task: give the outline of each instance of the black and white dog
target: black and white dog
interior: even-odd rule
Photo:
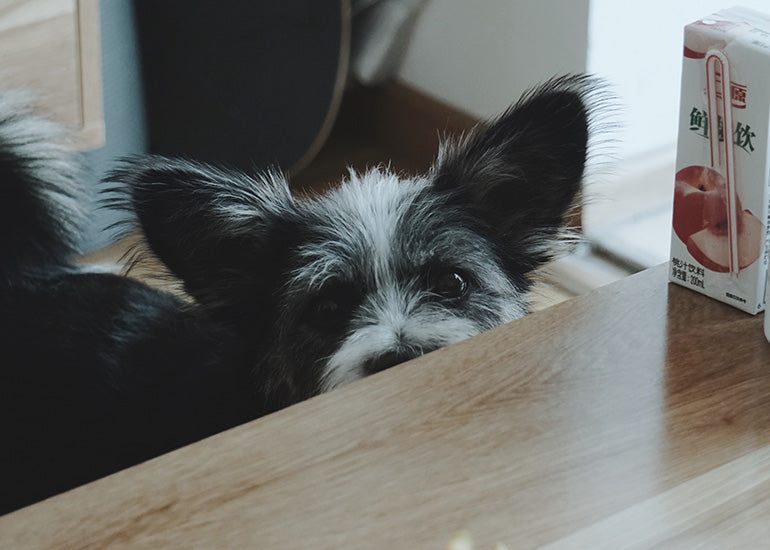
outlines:
[[[294,199],[283,176],[275,171],[252,176],[189,161],[148,156],[125,161],[108,179],[124,189],[112,206],[132,210],[150,248],[184,284],[193,304],[120,275],[86,272],[74,262],[81,208],[80,179],[76,159],[62,144],[56,128],[7,95],[0,102],[0,421],[2,425],[0,512],[12,510],[525,315],[530,273],[550,257],[562,234],[565,217],[581,188],[597,83],[588,76],[556,78],[529,93],[503,115],[457,143],[444,145],[432,170],[423,176],[404,179],[382,168],[351,175],[339,188],[319,197]]]

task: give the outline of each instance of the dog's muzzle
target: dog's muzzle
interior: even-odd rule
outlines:
[[[367,374],[373,374],[381,371],[414,358],[420,355],[419,353],[400,351],[389,351],[365,362],[364,368]]]

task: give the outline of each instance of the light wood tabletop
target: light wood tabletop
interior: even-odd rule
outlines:
[[[770,543],[770,346],[762,332],[763,315],[752,316],[667,282],[667,266],[660,266],[539,312],[518,321],[30,507],[0,518],[0,548],[86,547],[328,549],[442,549],[457,530],[468,529],[481,550],[500,542],[511,548],[767,548]]]

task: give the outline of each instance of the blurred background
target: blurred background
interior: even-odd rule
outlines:
[[[440,134],[468,131],[474,124],[499,114],[530,87],[555,75],[588,71],[608,80],[619,105],[611,146],[588,177],[581,218],[586,243],[548,269],[544,279],[552,289],[542,295],[547,304],[580,293],[668,259],[683,25],[730,5],[711,0],[620,2],[609,0],[480,0],[285,0],[281,2],[251,2],[244,0],[0,0],[0,73],[10,83],[30,84],[44,99],[61,96],[73,84],[74,119],[91,138],[82,141],[95,191],[102,175],[122,156],[148,152],[178,154],[253,171],[275,165],[289,173],[296,192],[319,192],[343,177],[349,165],[359,169],[384,162],[404,174],[425,170],[434,158]],[[119,219],[112,213],[96,210],[83,247],[90,252],[112,244],[116,234],[108,229]],[[41,57],[50,61],[40,67],[45,79],[26,75]],[[742,0],[742,6],[768,11],[767,0]],[[67,52],[74,54],[73,63],[62,57]],[[49,50],[39,47],[43,41],[52,43]]]

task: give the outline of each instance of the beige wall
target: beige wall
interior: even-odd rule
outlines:
[[[589,0],[429,0],[420,16],[398,76],[403,81],[480,117],[491,117],[503,110],[527,88],[554,75],[585,70],[586,62]]]
[[[677,139],[683,36],[683,29],[686,24],[736,4],[770,14],[770,0],[675,0],[646,0],[642,2],[623,2],[616,0],[591,0],[589,27],[590,39],[588,69],[601,75],[612,82],[624,111],[625,126],[618,153],[623,157],[632,158],[663,149],[673,149]]]

